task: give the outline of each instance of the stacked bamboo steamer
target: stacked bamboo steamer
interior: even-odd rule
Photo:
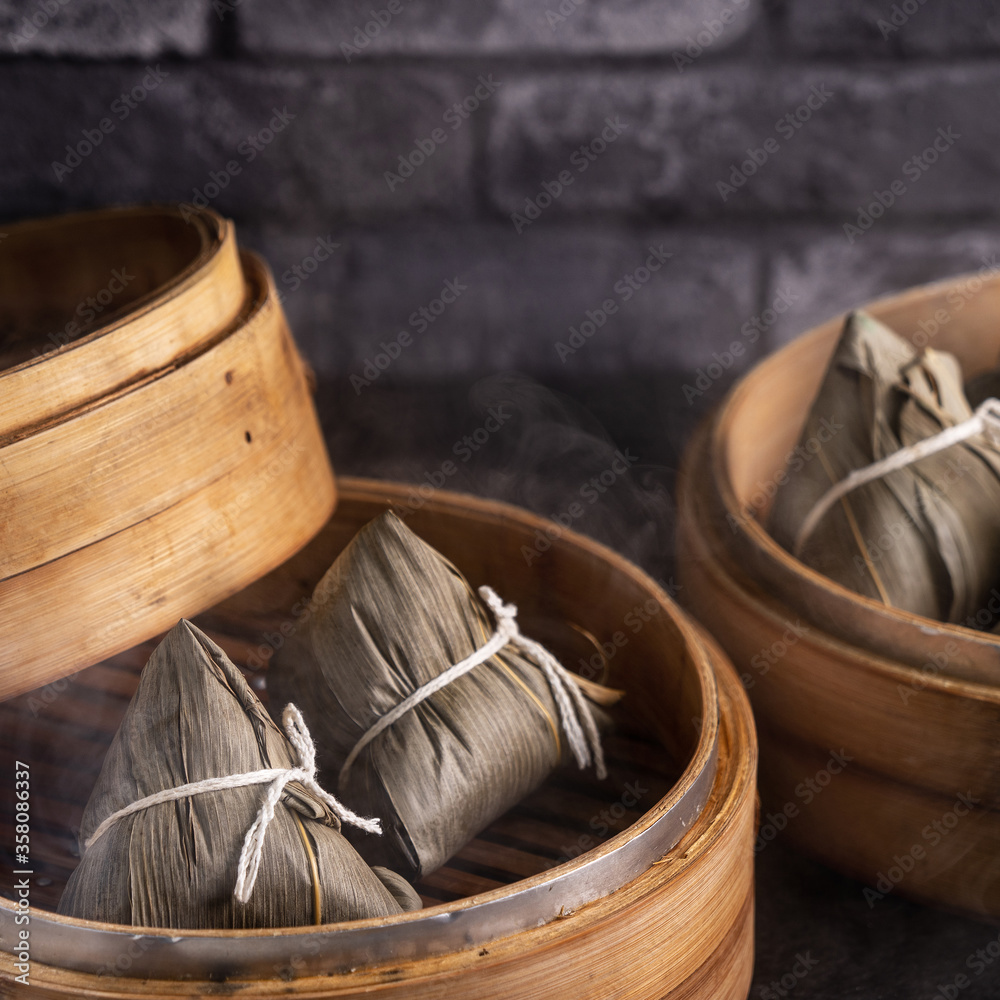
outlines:
[[[726,657],[653,581],[613,552],[566,530],[530,569],[520,554],[549,523],[508,505],[438,491],[414,510],[409,485],[343,480],[336,514],[332,478],[302,372],[265,267],[251,255],[237,255],[231,227],[208,211],[188,220],[170,208],[91,214],[10,228],[17,273],[0,262],[0,327],[6,347],[4,398],[22,401],[0,436],[0,466],[9,474],[2,502],[11,524],[0,583],[0,751],[32,761],[31,970],[24,997],[363,996],[515,998],[745,998],[752,976],[756,742],[747,699]],[[143,930],[59,917],[53,906],[77,859],[74,828],[155,636],[183,615],[196,616],[237,662],[253,668],[296,629],[313,586],[360,526],[388,507],[404,510],[413,529],[455,563],[473,584],[489,583],[518,604],[524,622],[585,622],[598,645],[628,641],[609,663],[608,682],[625,689],[619,741],[610,752],[614,790],[585,775],[542,788],[536,801],[501,819],[420,887],[428,908],[382,920],[258,931]],[[57,346],[78,302],[121,266],[137,273],[98,325]],[[0,897],[0,992],[15,982],[19,923],[15,903]],[[55,294],[40,275],[53,245],[60,247],[64,293]],[[0,844],[13,843],[14,816],[0,802]],[[613,835],[593,836],[606,814],[631,820]],[[37,518],[27,530],[27,497]],[[57,331],[46,351],[42,330]]]
[[[0,248],[0,637],[0,698],[33,688],[116,653],[233,593],[286,559],[322,526],[335,502],[333,479],[304,375],[267,267],[255,255],[238,252],[233,227],[212,211],[149,207],[93,212],[8,226]]]
[[[736,1000],[747,997],[753,968],[753,844],[756,814],[756,748],[750,708],[733,669],[710,639],[641,571],[605,547],[566,530],[530,569],[520,553],[549,522],[508,505],[439,491],[408,517],[409,526],[456,564],[474,586],[488,582],[517,603],[522,621],[575,622],[582,616],[598,641],[609,641],[640,608],[645,623],[611,661],[608,682],[628,692],[621,706],[624,753],[609,747],[611,784],[581,774],[541,790],[536,801],[499,820],[419,888],[429,907],[393,917],[311,927],[240,931],[145,930],[62,917],[37,904],[31,911],[32,971],[25,998],[179,998],[217,995],[251,997],[385,996],[511,1000],[546,998],[653,1000],[668,996]],[[84,670],[61,695],[57,713],[31,713],[31,694],[0,705],[0,749],[26,756],[52,780],[40,790],[36,821],[66,834],[45,839],[39,871],[62,881],[75,863],[70,827],[77,821],[94,778],[63,773],[99,761],[138,679],[119,659]],[[409,485],[346,479],[339,482],[339,508],[317,537],[286,563],[199,618],[240,664],[273,648],[296,629],[301,609],[328,565],[362,525],[389,507],[406,510]],[[0,987],[14,980],[15,905],[0,898]],[[596,822],[635,792],[643,809],[627,827],[594,845]],[[82,710],[102,716],[103,728],[85,746],[73,724]],[[67,745],[80,748],[70,761],[47,750],[46,740],[64,735]],[[659,798],[648,796],[658,771],[670,775]],[[0,813],[0,839],[12,832]],[[650,765],[637,773],[640,756]]]
[[[800,847],[870,886],[860,891],[873,908],[890,892],[993,918],[1000,914],[1000,636],[923,618],[853,593],[805,566],[774,542],[762,524],[843,326],[843,316],[812,330],[759,365],[734,388],[710,422],[700,428],[686,455],[679,491],[679,561],[691,609],[708,624],[741,673],[761,731],[762,846],[781,829]],[[967,276],[878,301],[864,308],[919,347],[928,344],[956,355],[967,379],[993,367],[1000,352],[1000,279],[995,274]]]

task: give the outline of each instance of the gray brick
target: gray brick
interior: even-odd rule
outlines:
[[[268,69],[217,63],[163,66],[168,77],[120,122],[113,103],[124,90],[141,85],[146,71],[140,67],[52,66],[14,62],[0,65],[0,88],[7,97],[0,109],[0,133],[10,138],[0,146],[0,185],[8,200],[0,209],[7,214],[54,210],[68,205],[155,199],[193,201],[201,191],[213,206],[244,221],[385,215],[424,210],[460,213],[470,200],[471,125],[464,121],[456,131],[442,125],[442,114],[467,91],[463,79],[426,70]],[[443,128],[447,138],[406,181],[390,191],[383,175],[437,128]],[[115,130],[69,174],[57,180],[51,163],[67,159],[66,145],[86,141],[82,131],[97,129],[101,118],[110,118]],[[295,118],[273,133],[267,131],[278,112],[278,119],[286,111]],[[246,143],[257,135],[257,150]]]
[[[349,281],[329,292],[321,281],[301,287],[302,319],[295,332],[322,374],[342,378],[364,375],[365,365],[405,332],[412,340],[375,383],[439,380],[507,369],[571,379],[600,374],[694,369],[728,348],[757,300],[758,269],[756,251],[736,240],[658,230],[548,229],[518,237],[501,226],[444,228],[436,226],[343,234]],[[579,329],[611,298],[616,309],[573,353],[557,352],[557,341],[572,347],[570,327]],[[644,264],[652,246],[675,254],[653,275],[637,274],[634,289],[620,283]],[[440,311],[434,303],[449,282],[457,282],[462,292],[425,326],[418,310]],[[313,294],[338,297],[335,309],[311,304]],[[754,355],[751,349],[737,363],[743,365]]]
[[[429,55],[516,54],[557,50],[584,53],[661,54],[685,50],[689,44],[714,52],[729,48],[745,35],[759,14],[760,0],[681,0],[666,5],[660,0],[508,0],[472,3],[459,0],[391,0],[358,0],[295,0],[279,5],[270,0],[244,0],[234,13],[239,19],[242,43],[251,52],[335,56],[349,60],[386,52]]]
[[[812,0],[790,0],[787,17],[789,41],[797,49],[810,54],[863,55],[882,57],[922,55],[947,55],[951,53],[996,51],[1000,46],[1000,10],[994,0],[965,0],[961,3],[945,3],[935,0],[840,0],[836,3],[817,3]]]
[[[776,249],[767,304],[780,297],[791,303],[769,330],[772,345],[783,343],[835,315],[866,304],[879,297],[958,274],[977,272],[983,268],[1000,268],[1000,233],[981,229],[903,231],[872,231],[852,246],[838,235],[816,230],[791,237]]]
[[[255,250],[263,256],[271,268],[287,319],[299,348],[318,372],[334,370],[342,363],[341,347],[350,330],[343,324],[350,243],[339,230],[317,226],[308,231],[289,232],[240,226],[236,229],[240,246]]]
[[[490,193],[504,214],[527,210],[526,199],[534,199],[565,170],[573,180],[546,212],[551,216],[600,208],[639,215],[651,212],[735,216],[766,213],[845,215],[846,222],[879,191],[898,179],[908,190],[895,201],[894,214],[995,211],[1000,184],[1000,69],[981,65],[957,68],[847,71],[839,69],[760,71],[748,68],[713,68],[685,73],[606,70],[598,73],[547,74],[510,82],[498,97],[489,138]],[[960,135],[928,171],[910,164],[915,176],[907,176],[907,164],[950,126]],[[585,162],[581,149],[598,149],[608,120],[620,120],[628,126],[593,162]],[[759,163],[747,160],[753,150]]]
[[[178,140],[156,132],[173,128],[168,111],[172,96],[176,101],[177,69],[161,67],[160,74],[141,65],[121,66],[7,61],[0,64],[0,137],[0,217],[31,215],[99,204],[174,197],[177,192],[169,189],[171,171],[178,167],[178,157],[169,151]],[[134,108],[118,103],[126,92]]]
[[[120,57],[153,58],[169,53],[195,56],[207,53],[210,43],[209,0],[0,0],[0,54],[39,54],[99,59]]]

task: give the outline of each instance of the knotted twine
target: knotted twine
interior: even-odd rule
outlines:
[[[880,460],[853,471],[833,486],[815,503],[802,523],[795,540],[793,554],[800,556],[808,540],[824,516],[837,501],[857,488],[979,434],[984,434],[994,446],[1000,447],[1000,400],[990,397],[979,405],[971,418],[897,451]]]
[[[560,719],[578,766],[582,769],[594,762],[598,779],[605,779],[607,772],[598,729],[589,706],[570,672],[541,644],[521,634],[516,618],[517,605],[505,604],[491,587],[482,585],[478,592],[496,616],[497,628],[489,640],[475,652],[425,684],[376,721],[355,744],[340,771],[339,782],[341,786],[360,752],[378,735],[422,701],[493,656],[510,643],[523,652],[543,670],[560,713]],[[119,819],[150,807],[206,792],[270,783],[258,813],[243,841],[233,896],[241,903],[247,903],[252,893],[260,865],[266,833],[286,784],[297,781],[315,794],[342,821],[370,833],[382,835],[381,820],[358,816],[316,782],[316,748],[298,707],[289,702],[281,716],[287,737],[299,756],[298,768],[273,768],[201,780],[150,794],[109,815],[85,843],[87,850]]]
[[[296,780],[323,801],[340,820],[373,834],[381,834],[381,822],[377,819],[368,819],[355,814],[322,788],[316,780],[316,752],[313,740],[298,708],[290,702],[284,709],[282,719],[286,735],[297,753],[300,766],[291,768],[272,768],[206,779],[163,790],[140,799],[108,816],[97,828],[84,846],[87,850],[118,820],[152,806],[203,793],[239,787],[270,783],[256,818],[246,834],[241,851],[234,894],[239,902],[246,904],[252,894],[261,860],[267,829],[275,814],[275,809],[287,784]]]
[[[351,767],[363,749],[382,732],[409,711],[432,695],[479,665],[484,663],[509,644],[521,650],[541,668],[547,679],[554,699],[559,709],[561,722],[578,765],[582,769],[594,762],[598,779],[608,776],[597,726],[589,706],[570,672],[541,644],[522,635],[516,620],[517,605],[505,604],[492,588],[483,585],[478,592],[496,616],[497,627],[491,638],[475,652],[417,689],[374,723],[360,738],[349,753],[339,773],[338,787],[342,788]]]

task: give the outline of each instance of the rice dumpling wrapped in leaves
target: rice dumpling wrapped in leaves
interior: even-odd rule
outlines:
[[[205,780],[299,767],[312,748],[307,735],[295,746],[274,724],[242,675],[220,647],[189,622],[183,620],[171,630],[151,656],[109,751],[84,814],[80,833],[82,857],[59,903],[60,914],[135,926],[181,928],[255,928],[303,925],[389,915],[420,906],[419,898],[395,873],[373,871],[343,836],[336,811],[302,779],[284,783],[265,831],[254,826],[270,784],[266,781],[184,795],[114,818],[116,813],[149,796]],[[243,889],[250,889],[245,903],[235,897],[245,839],[253,826],[262,841],[259,865]]]
[[[988,435],[978,434],[873,480],[842,496],[805,534],[804,527],[818,501],[849,474],[968,420],[974,415],[964,394],[961,369],[952,355],[927,348],[919,352],[888,327],[861,311],[849,316],[799,440],[799,469],[789,473],[777,492],[768,525],[776,540],[812,567],[846,587],[891,606],[939,620],[964,623],[982,608],[1000,577],[1000,452]]]
[[[272,661],[267,684],[278,699],[296,699],[309,707],[307,716],[324,754],[325,781],[349,806],[382,819],[384,836],[358,840],[362,855],[410,875],[432,872],[493,820],[540,785],[560,761],[572,740],[578,764],[589,764],[592,751],[599,778],[603,770],[599,738],[592,713],[573,677],[563,670],[564,686],[550,680],[551,668],[540,667],[543,655],[513,641],[501,643],[494,653],[410,707],[405,703],[421,696],[451,669],[485,647],[514,608],[487,610],[456,567],[413,533],[393,512],[387,512],[361,529],[316,587],[309,618]],[[582,752],[567,719],[573,712],[589,740]]]

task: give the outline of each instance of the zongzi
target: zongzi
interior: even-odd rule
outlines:
[[[311,741],[293,705],[286,710],[286,737],[274,724],[240,672],[220,647],[189,622],[181,620],[153,652],[110,749],[84,814],[80,833],[82,857],[59,903],[60,914],[136,926],[180,928],[252,928],[303,925],[388,915],[420,907],[419,897],[397,875],[370,869],[340,832],[340,820],[359,820],[314,784]],[[214,778],[215,790],[192,787]],[[266,799],[273,812],[261,809]]]
[[[309,724],[317,734],[330,787],[350,805],[382,819],[384,836],[357,841],[362,855],[410,875],[432,872],[500,814],[540,785],[562,758],[568,741],[580,767],[593,760],[603,778],[603,760],[594,716],[576,681],[544,649],[521,636],[513,622],[514,610],[484,588],[492,617],[456,567],[418,537],[393,512],[386,512],[360,530],[316,587],[309,615],[293,638],[274,657],[268,675],[269,689],[280,699],[295,699],[309,706]]]
[[[892,330],[862,311],[850,314],[803,430],[796,453],[806,457],[796,472],[783,474],[768,522],[774,538],[812,567],[846,587],[891,606],[943,621],[964,622],[980,610],[1000,577],[1000,450],[991,436],[979,433],[852,489],[826,510],[824,502],[832,487],[854,473],[970,420],[974,415],[964,395],[960,365],[951,354],[927,348],[919,352]]]

